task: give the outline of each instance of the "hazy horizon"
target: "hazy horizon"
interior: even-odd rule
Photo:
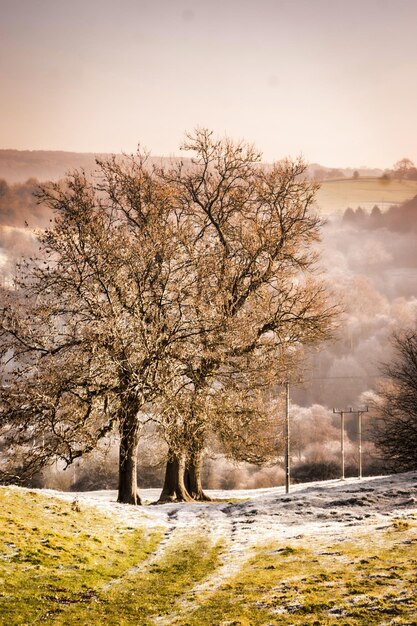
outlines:
[[[136,149],[129,151],[122,150],[118,152],[113,151],[103,152],[89,150],[79,151],[60,149],[49,150],[40,148],[36,149],[26,148],[15,148],[10,146],[8,147],[0,147],[0,153],[11,152],[37,154],[50,153],[74,155],[91,156],[104,155],[102,156],[121,155],[128,155],[136,153]],[[363,164],[359,166],[352,165],[340,166],[336,164],[329,165],[325,163],[306,161],[308,166],[318,166],[329,169],[352,170],[362,170],[383,171],[391,167],[383,168],[378,167],[368,164]],[[151,150],[146,146],[144,146],[145,150],[150,153],[151,158],[174,159],[179,158],[183,159],[192,158],[185,154],[178,148],[177,153],[165,154],[157,154]],[[261,162],[269,163],[264,157]],[[218,136],[231,136],[227,134]],[[280,160],[278,157],[276,160]]]
[[[416,71],[417,43],[414,32],[417,21],[417,3],[413,0],[369,0],[347,2],[343,0],[268,0],[191,1],[109,0],[74,0],[71,4],[45,0],[0,0],[2,15],[0,27],[0,66],[1,90],[0,148],[6,149],[101,153],[134,152],[139,142],[157,156],[181,155],[179,148],[185,132],[199,126],[208,127],[218,134],[254,142],[267,162],[302,154],[308,162],[343,168],[389,168],[403,156],[417,162],[417,147],[413,133],[417,95]]]

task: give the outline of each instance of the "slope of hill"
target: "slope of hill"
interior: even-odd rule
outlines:
[[[417,555],[417,472],[363,480],[334,481],[293,487],[289,496],[280,488],[241,492],[213,492],[212,496],[235,500],[136,507],[116,504],[114,491],[73,494],[0,487],[0,518],[4,531],[0,540],[0,614],[8,625],[48,622],[52,624],[167,625],[195,626],[297,624],[345,624],[415,624],[417,605],[415,594]],[[146,491],[141,495],[154,498],[154,491]]]
[[[0,178],[5,179],[9,183],[24,182],[31,178],[35,178],[40,181],[51,180],[56,180],[63,177],[69,170],[84,168],[87,172],[94,168],[96,156],[105,156],[91,153],[76,153],[60,151],[40,151],[0,150]]]
[[[317,195],[317,204],[323,214],[341,213],[348,207],[356,208],[360,206],[365,209],[370,210],[376,203],[382,209],[409,199],[417,194],[417,181],[384,180],[375,174],[380,170],[359,170],[371,174],[367,176],[361,176],[357,179],[349,178],[328,179],[321,182],[321,188]],[[94,170],[96,157],[101,158],[111,156],[107,154],[82,153],[59,151],[32,151],[8,150],[2,149],[0,153],[0,179],[4,179],[10,184],[21,183],[33,178],[40,181],[57,180],[64,177],[69,171],[76,169],[83,169],[88,172]],[[308,169],[309,176],[314,176],[315,171],[333,172],[332,168],[324,168],[317,164],[309,164]],[[162,157],[152,157],[151,161],[159,163],[173,159]],[[353,169],[338,170],[341,175],[351,176]]]
[[[95,162],[97,158],[101,159],[111,157],[111,154],[86,153],[82,153],[59,151],[33,151],[5,150],[0,149],[0,179],[4,179],[10,184],[26,182],[29,179],[36,179],[39,181],[58,180],[64,177],[67,173],[76,169],[83,169],[87,172],[93,171],[96,166]],[[162,161],[170,161],[175,160],[175,157],[151,157],[150,162],[160,163]]]
[[[387,180],[380,178],[367,177],[369,178],[327,180],[322,182],[316,198],[317,204],[325,214],[341,213],[348,207],[355,209],[359,206],[369,212],[376,204],[383,210],[393,205],[399,204],[417,195],[417,181],[406,180],[402,181],[397,179]]]

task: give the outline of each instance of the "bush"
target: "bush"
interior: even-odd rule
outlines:
[[[312,462],[302,463],[294,467],[291,473],[293,482],[298,483],[311,482],[315,481],[336,479],[341,477],[341,468],[340,463],[333,461],[321,461],[317,462]],[[345,468],[345,476],[353,476],[357,474],[357,469],[350,465]]]

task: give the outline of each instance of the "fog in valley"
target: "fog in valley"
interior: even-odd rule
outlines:
[[[389,337],[393,332],[413,325],[416,319],[417,301],[415,294],[417,259],[415,251],[417,243],[417,198],[376,217],[360,211],[346,211],[343,217],[330,216],[322,230],[321,259],[322,266],[336,296],[342,303],[344,309],[337,340],[321,348],[313,358],[311,367],[305,376],[311,380],[297,396],[303,405],[318,403],[336,406],[352,406],[357,404],[362,393],[374,387],[380,363],[389,360],[391,353]]]

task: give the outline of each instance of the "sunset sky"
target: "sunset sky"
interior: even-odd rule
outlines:
[[[157,155],[177,154],[185,131],[200,126],[256,143],[267,161],[302,154],[309,161],[335,167],[388,167],[404,156],[417,162],[417,0],[109,0],[0,0],[0,148],[63,150],[90,152],[133,152],[139,142]]]

